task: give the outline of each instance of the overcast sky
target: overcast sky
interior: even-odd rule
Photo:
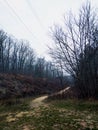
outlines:
[[[17,38],[20,39],[24,39],[28,40],[31,44],[31,45],[36,51],[40,56],[42,56],[46,55],[47,45],[48,44],[49,46],[49,42],[52,42],[49,39],[48,33],[49,29],[53,24],[60,23],[63,19],[63,15],[67,13],[68,13],[68,11],[72,10],[72,12],[76,14],[78,10],[83,2],[86,2],[86,0],[0,0],[0,28],[4,29],[8,34],[12,34],[13,35]],[[98,8],[98,0],[91,0],[92,5]]]

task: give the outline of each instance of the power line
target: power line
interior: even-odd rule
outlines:
[[[32,13],[35,17],[37,21],[40,25],[43,30],[44,28],[44,27],[37,13],[31,4],[32,3],[28,0],[25,0],[28,5],[29,6]]]
[[[28,27],[23,21],[21,18],[12,7],[8,2],[7,0],[4,1],[7,5],[12,11],[18,19],[24,26],[32,36],[36,39],[37,39],[32,32]]]

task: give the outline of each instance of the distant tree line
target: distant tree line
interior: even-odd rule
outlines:
[[[45,58],[39,58],[37,57],[35,52],[34,49],[31,48],[29,42],[25,40],[18,40],[11,36],[10,36],[2,30],[0,30],[0,73],[4,73],[21,74],[30,75],[34,77],[46,78],[51,79],[55,79],[57,77],[61,77],[61,73],[59,69],[51,62],[46,61]]]
[[[98,98],[98,18],[95,11],[91,8],[91,4],[88,2],[82,6],[77,17],[74,17],[72,13],[70,13],[68,17],[64,17],[64,22],[63,26],[59,26],[57,25],[53,27],[51,32],[54,42],[54,47],[49,47],[50,53],[56,64],[63,69],[63,72],[66,72],[71,75],[74,79],[74,85],[76,89],[78,97],[85,98]]]

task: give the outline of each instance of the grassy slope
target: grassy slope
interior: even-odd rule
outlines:
[[[24,98],[26,99],[22,99],[19,104],[14,104],[10,106],[8,105],[4,105],[4,104],[0,106],[0,130],[98,130],[98,102],[87,102],[72,100],[63,100],[47,101],[41,106],[33,108],[30,108],[30,104],[32,100],[31,98]],[[45,105],[46,104],[48,105]]]

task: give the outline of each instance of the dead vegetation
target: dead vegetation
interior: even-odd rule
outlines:
[[[66,88],[60,91],[50,95],[48,98],[49,99],[77,99],[78,98],[77,95],[75,88],[76,87],[66,87]]]
[[[16,99],[29,96],[33,96],[46,94],[50,94],[60,90],[61,88],[60,84],[59,86],[57,82],[53,81],[49,81],[48,79],[40,78],[35,78],[31,76],[18,75],[8,74],[0,74],[0,99],[4,99],[3,100],[11,98],[18,98]]]

